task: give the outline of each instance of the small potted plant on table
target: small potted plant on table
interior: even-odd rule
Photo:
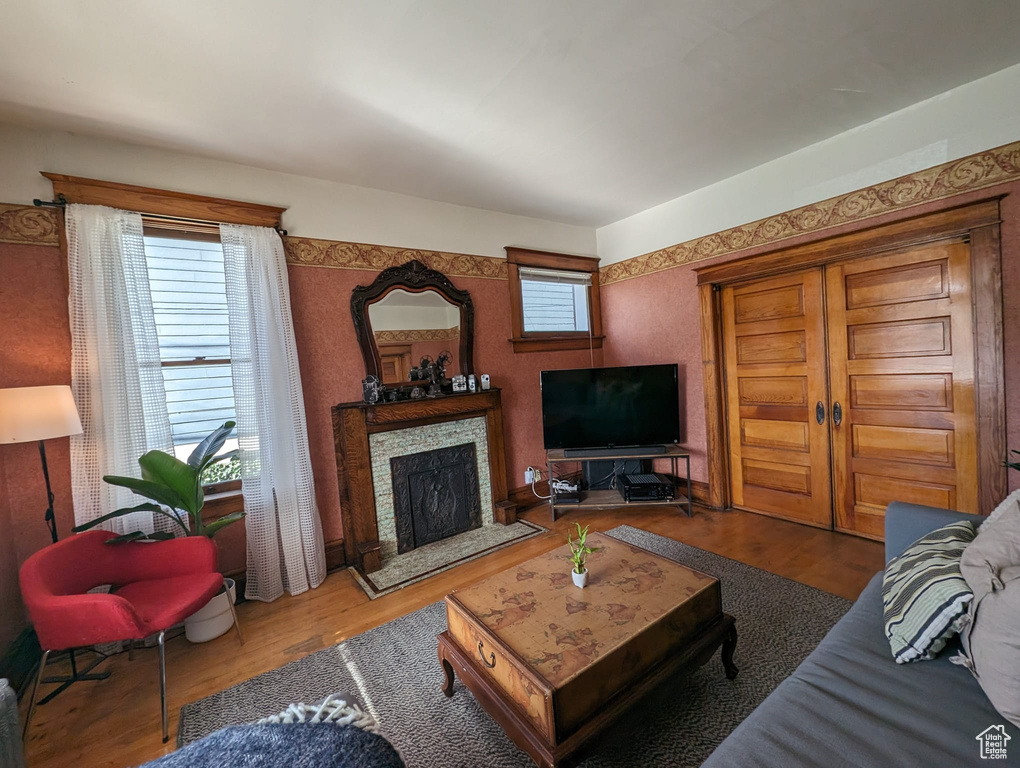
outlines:
[[[210,521],[203,520],[204,495],[203,476],[207,469],[219,462],[234,459],[237,450],[217,455],[235,426],[235,422],[228,421],[208,435],[193,451],[186,462],[164,452],[156,450],[147,452],[138,459],[142,478],[106,476],[102,480],[112,485],[127,488],[149,501],[133,507],[119,509],[74,528],[75,533],[92,528],[108,520],[141,511],[150,511],[172,521],[177,535],[211,537],[222,528],[244,518],[244,511],[234,512]],[[234,579],[224,578],[224,588],[201,609],[185,621],[186,637],[193,642],[204,642],[224,634],[233,624],[230,605],[235,599]],[[159,530],[147,534],[141,531],[135,531],[107,540],[108,545],[131,541],[159,541],[175,538],[175,532]]]
[[[578,537],[576,541],[572,538],[572,534],[568,532],[568,544],[570,551],[569,559],[573,566],[571,574],[573,582],[579,588],[585,587],[588,582],[588,571],[586,565],[587,556],[599,549],[590,547],[585,543],[589,530],[589,525],[582,529],[579,523],[575,523]]]

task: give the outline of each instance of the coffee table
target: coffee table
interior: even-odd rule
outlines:
[[[693,669],[705,663],[721,645],[725,675],[732,680],[738,671],[732,660],[737,637],[734,619],[722,612],[719,580],[626,542],[598,533],[589,535],[590,545],[600,548],[588,559],[589,585],[582,589],[572,585],[566,545],[446,596],[448,629],[438,636],[438,655],[445,674],[443,693],[452,697],[455,673],[516,744],[541,766],[559,766],[578,758],[581,747],[611,721],[661,681],[683,669]]]

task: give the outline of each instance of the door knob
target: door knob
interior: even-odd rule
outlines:
[[[833,420],[833,424],[838,427],[841,423],[842,419],[842,409],[840,404],[837,400],[833,406],[832,414]]]
[[[825,407],[823,401],[818,401],[816,405],[816,409],[815,414],[817,423],[820,425],[824,424],[826,413]]]

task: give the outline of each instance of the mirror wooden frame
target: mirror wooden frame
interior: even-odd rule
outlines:
[[[432,291],[439,293],[446,301],[460,308],[460,342],[458,350],[459,372],[468,376],[473,370],[473,333],[474,313],[472,301],[468,292],[455,287],[445,275],[428,267],[420,261],[412,260],[402,265],[389,268],[381,272],[372,283],[366,286],[358,286],[352,291],[351,312],[355,331],[364,359],[366,374],[382,379],[381,361],[367,308],[398,288],[413,293]]]

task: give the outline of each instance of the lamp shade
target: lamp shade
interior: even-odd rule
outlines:
[[[42,440],[82,433],[82,427],[70,387],[66,385],[44,386],[0,389],[0,443],[15,443]]]

